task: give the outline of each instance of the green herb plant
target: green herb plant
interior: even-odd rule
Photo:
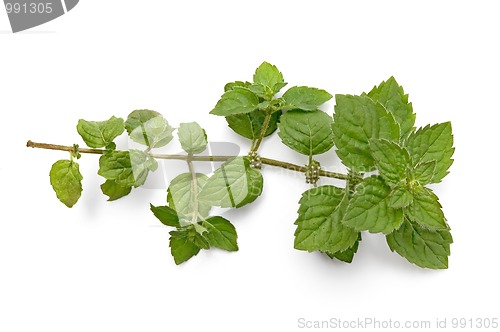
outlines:
[[[415,129],[415,114],[407,95],[393,77],[374,87],[370,92],[357,95],[336,95],[333,117],[318,108],[333,97],[325,90],[304,86],[294,86],[281,93],[287,84],[276,66],[264,62],[256,69],[252,82],[237,81],[226,84],[222,96],[210,113],[225,118],[231,130],[251,141],[250,151],[245,156],[214,156],[198,155],[207,148],[207,133],[195,122],[181,124],[174,129],[160,113],[150,110],[134,110],[125,120],[113,116],[105,121],[78,120],[77,131],[88,148],[29,142],[28,147],[68,151],[70,159],[55,162],[50,171],[50,182],[59,200],[70,208],[77,202],[82,192],[82,178],[77,161],[83,154],[100,154],[98,174],[103,177],[102,192],[112,201],[126,196],[134,189],[144,184],[149,174],[158,168],[158,159],[185,160],[188,170],[169,182],[165,205],[150,205],[151,212],[165,225],[173,229],[170,233],[170,249],[176,264],[181,264],[196,255],[203,249],[218,248],[229,251],[238,251],[236,228],[224,217],[210,214],[212,207],[238,208],[254,202],[262,194],[264,180],[260,170],[266,166],[280,167],[303,173],[311,188],[303,193],[299,201],[294,248],[310,252],[317,251],[337,260],[351,263],[365,231],[384,234],[390,249],[420,267],[434,269],[447,269],[452,236],[437,196],[428,186],[442,181],[453,161],[453,135],[450,121]],[[304,156],[304,166],[259,156],[259,150],[264,138],[277,131],[284,145]],[[339,158],[348,170],[347,175],[324,170],[315,157],[335,147]],[[175,155],[159,154],[154,150],[166,146],[174,137],[174,131],[185,154]],[[114,140],[126,131],[131,140],[142,145],[143,149],[118,150]],[[196,172],[194,161],[223,162],[211,176]],[[322,176],[345,180],[345,187],[317,184]]]

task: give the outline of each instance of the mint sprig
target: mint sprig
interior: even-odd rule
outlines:
[[[221,96],[210,113],[225,117],[229,127],[237,134],[251,141],[248,154],[236,156],[199,155],[208,149],[207,132],[196,122],[181,123],[175,130],[159,112],[151,110],[133,110],[125,120],[113,116],[104,121],[79,120],[76,128],[87,148],[81,148],[76,144],[68,146],[28,142],[28,146],[69,152],[71,158],[57,161],[50,170],[50,182],[58,199],[68,207],[75,206],[81,195],[83,178],[76,160],[84,154],[100,154],[98,173],[104,180],[100,188],[110,202],[128,196],[132,190],[145,184],[158,167],[158,160],[183,160],[186,169],[169,181],[165,200],[157,205],[149,205],[153,214],[168,230],[170,237],[169,248],[176,264],[184,263],[204,250],[215,248],[231,252],[239,250],[237,231],[232,222],[222,216],[213,213],[221,208],[239,208],[251,204],[262,195],[264,188],[263,167],[278,167],[302,173],[311,188],[305,191],[299,201],[294,243],[296,249],[308,252],[318,252],[336,260],[351,263],[356,253],[363,249],[362,232],[385,234],[389,248],[410,262],[424,268],[447,269],[452,239],[450,228],[438,196],[428,185],[441,182],[449,172],[454,152],[452,126],[449,121],[415,129],[416,115],[408,96],[393,76],[360,95],[337,94],[333,111],[323,111],[333,95],[322,89],[298,85],[288,88],[282,72],[274,65],[264,61],[255,71],[251,81],[239,80],[227,83]],[[297,158],[303,158],[301,165],[260,156],[260,145],[276,131],[283,144],[297,153]],[[316,156],[321,154],[324,160],[341,161],[348,170],[346,175],[323,169]],[[184,152],[176,155],[158,153],[158,149],[167,145],[176,137]],[[118,149],[116,140],[124,131],[135,144],[133,149]],[[209,175],[198,171],[198,162],[219,162],[218,167]],[[321,183],[325,176],[346,182],[343,187]],[[276,199],[281,208],[287,208],[290,203],[268,195],[267,199]],[[337,157],[327,153],[336,152]]]

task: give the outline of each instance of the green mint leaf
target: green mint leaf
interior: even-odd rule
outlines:
[[[400,186],[396,186],[391,192],[389,196],[388,204],[391,208],[398,209],[407,207],[408,205],[412,203],[413,199],[413,195],[406,187]]]
[[[274,93],[270,88],[262,84],[252,84],[246,88],[256,95],[260,98],[264,99],[268,102],[272,97]],[[260,106],[259,107],[259,109],[263,109]],[[258,105],[262,104],[262,101],[261,103]]]
[[[289,83],[283,82],[279,82],[275,84],[272,89],[273,89],[273,90],[275,94],[279,92],[282,88],[286,86]]]
[[[116,150],[116,144],[113,142],[109,143],[109,144],[105,146],[106,151],[112,151]]]
[[[425,185],[431,183],[432,179],[434,176],[437,163],[435,160],[434,160],[426,162],[420,163],[414,167],[413,171],[413,175],[415,179],[420,183],[418,184]]]
[[[104,177],[105,179],[114,181],[124,186],[130,186],[134,185],[135,181],[130,160],[130,156],[128,151],[113,151],[102,155],[99,160],[99,167],[98,174]]]
[[[396,184],[401,180],[406,178],[407,172],[407,167],[409,166],[410,160],[408,152],[396,143],[383,139],[369,139],[369,145],[371,150],[372,156],[375,161],[375,165],[386,182],[392,184]]]
[[[99,160],[99,167],[98,174],[102,176],[106,179],[115,181],[116,183],[126,187],[129,186],[139,187],[140,185],[144,184],[147,178],[149,171],[155,171],[158,166],[156,160],[143,151],[133,149],[129,151],[114,151],[103,154]]]
[[[332,259],[337,259],[346,263],[352,263],[354,256],[355,255],[357,251],[359,246],[359,242],[362,240],[361,235],[361,233],[358,233],[358,238],[354,244],[349,248],[343,251],[341,251],[334,253],[324,252]]]
[[[174,227],[180,227],[179,218],[175,210],[167,206],[155,206],[151,204],[150,203],[150,208],[153,213],[157,219],[159,219],[164,225]]]
[[[283,87],[286,85],[282,74],[277,67],[267,62],[263,62],[256,70],[255,75],[254,73],[253,79],[255,84],[259,84],[265,87],[267,87],[271,90],[271,94],[267,96],[270,98],[275,94]]]
[[[285,145],[298,152],[310,156],[325,153],[333,147],[332,118],[324,112],[320,111],[304,112],[299,110],[287,111],[281,118],[278,134]]]
[[[406,145],[412,159],[413,165],[417,165],[423,163],[435,160],[436,162],[434,173],[429,183],[439,183],[448,173],[448,168],[452,165],[453,161],[451,158],[454,152],[453,143],[452,127],[450,121],[432,126],[429,125],[416,131],[409,136]]]
[[[259,97],[249,90],[245,88],[239,87],[233,87],[233,89],[226,91],[218,102],[215,107],[210,113],[215,115],[224,116],[243,113],[249,113],[257,109],[259,102]]]
[[[188,260],[199,253],[200,249],[196,240],[200,237],[193,227],[189,227],[175,231],[171,231],[169,234],[171,235],[170,239],[170,243],[171,253],[173,257],[176,264],[178,265]]]
[[[237,233],[235,227],[226,219],[222,217],[218,216],[214,216],[206,219],[202,225],[207,229],[207,233],[205,235],[211,247],[214,247],[229,251],[238,251],[237,238]]]
[[[224,208],[233,207],[238,208],[254,201],[262,193],[263,183],[263,178],[260,172],[254,168],[250,167],[250,163],[247,158],[237,157],[221,165],[208,180],[206,184],[203,188],[199,196],[200,201],[213,206],[219,206]]]
[[[81,182],[83,178],[79,170],[79,165],[75,161],[67,160],[59,160],[53,164],[49,173],[50,181],[58,199],[69,208],[75,205],[80,198],[82,190],[82,186]]]
[[[379,86],[374,87],[367,95],[373,100],[381,103],[388,111],[392,113],[395,119],[399,123],[401,130],[401,141],[405,140],[414,129],[415,115],[413,112],[412,104],[408,102],[408,95],[404,93],[403,87],[397,83],[394,77],[390,77],[387,81],[382,82]]]
[[[344,190],[333,186],[319,186],[311,189],[303,193],[299,202],[300,206],[298,212],[299,216],[295,223],[297,226],[295,233],[294,247],[299,250],[305,250],[311,252],[316,250],[329,252],[333,253],[346,250],[352,246],[356,241],[358,237],[358,232],[348,226],[343,225],[341,221],[346,209],[348,202]]]
[[[244,137],[252,140],[256,140],[260,135],[265,119],[267,113],[257,110],[249,113],[232,115],[226,117],[226,120],[230,128],[238,134]],[[282,113],[280,112],[276,112],[271,115],[270,122],[265,134],[265,136],[268,136],[275,132],[277,128],[277,123],[278,123]]]
[[[407,207],[406,211],[407,218],[414,222],[418,223],[422,227],[434,230],[445,230],[449,228],[446,222],[446,220],[437,196],[428,188],[421,188],[421,190],[416,191],[413,195],[413,202]]]
[[[136,110],[130,113],[125,123],[125,127],[131,139],[136,142],[147,146],[150,148],[159,148],[165,146],[172,140],[173,136],[172,134],[174,129],[170,126],[166,119],[159,113],[151,110]]]
[[[194,243],[201,249],[210,249],[210,245],[208,241],[205,236],[199,233],[196,233],[194,237]]]
[[[92,148],[102,148],[107,146],[112,143],[114,139],[122,134],[125,130],[124,125],[124,120],[113,116],[109,120],[98,122],[92,121],[88,121],[81,119],[78,121],[77,130],[80,135],[86,144],[88,146]]]
[[[128,195],[131,191],[132,190],[132,186],[120,184],[113,180],[107,180],[100,186],[102,193],[109,197],[108,201],[113,201]]]
[[[271,101],[266,100],[261,102],[260,102],[258,106],[258,110],[262,111],[267,112],[267,111],[271,106]]]
[[[385,184],[381,177],[373,176],[366,179],[356,187],[356,190],[350,202],[343,220],[344,224],[353,228],[357,231],[366,230],[372,233],[376,233],[380,232],[387,234],[398,228],[403,221],[403,214],[401,209],[395,209],[390,207],[388,202],[391,191],[390,187]]]
[[[199,124],[195,122],[189,123],[181,123],[178,130],[178,136],[183,150],[190,154],[197,154],[202,152],[205,150],[208,143],[207,140],[207,136],[205,130],[201,128]]]
[[[386,236],[387,242],[391,250],[396,252],[410,262],[424,268],[437,269],[448,269],[448,257],[450,254],[450,245],[453,241],[451,234],[448,230],[438,231],[431,231],[407,220],[405,220],[401,227],[392,233]]]
[[[366,96],[336,95],[336,101],[333,127],[334,141],[337,148],[337,153],[339,157],[346,166],[357,172],[365,172],[372,169],[375,165],[369,144],[369,140],[373,138],[381,138],[396,142],[399,142],[399,126],[396,122],[392,114],[385,109],[380,103],[375,102]]]
[[[226,92],[232,90],[236,87],[238,87],[249,88],[252,84],[251,82],[245,81],[247,82],[239,81],[234,81],[236,82],[231,82],[226,84],[224,88],[224,92]]]
[[[331,94],[324,90],[320,89],[303,86],[296,86],[289,89],[283,94],[283,98],[285,101],[285,107],[288,109],[300,109],[306,111],[312,111],[317,110],[319,106],[323,104],[332,98]]]
[[[191,173],[184,173],[179,175],[171,181],[168,190],[167,199],[170,207],[176,211],[181,219],[183,218],[191,222],[193,213],[198,213],[200,217],[205,218],[208,216],[211,206],[203,202],[198,199],[200,193],[202,189],[206,184],[208,177],[204,174],[200,173],[196,173],[195,180],[196,178],[196,187],[194,184],[193,178]]]

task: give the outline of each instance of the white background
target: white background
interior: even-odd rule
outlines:
[[[498,178],[499,62],[500,9],[496,1],[338,1],[100,1],[82,0],[71,12],[56,20],[23,33],[11,34],[6,13],[0,9],[0,179],[0,331],[297,331],[299,317],[308,320],[351,319],[369,317],[381,320],[434,320],[447,318],[450,329],[452,317],[477,318],[500,318],[498,256],[499,251]],[[85,155],[80,162],[85,185],[81,201],[70,210],[59,202],[49,184],[48,172],[53,161],[68,157],[67,153],[25,148],[26,140],[64,144],[82,143],[75,129],[78,119],[103,120],[113,115],[125,118],[133,109],[148,108],[162,112],[172,125],[196,120],[206,128],[210,141],[234,141],[246,152],[250,146],[230,131],[223,118],[209,115],[227,81],[251,79],[254,70],[263,60],[276,64],[290,84],[322,87],[330,92],[359,94],[393,75],[409,94],[417,115],[417,126],[452,120],[456,151],[450,175],[436,187],[454,236],[449,271],[426,271],[410,264],[387,248],[383,236],[366,234],[353,264],[344,264],[293,249],[294,222],[301,192],[307,188],[303,180],[291,173],[264,167],[265,193],[252,205],[224,214],[238,227],[240,252],[205,251],[181,266],[174,265],[168,246],[168,227],[163,227],[149,211],[149,203],[164,204],[165,189],[142,189],[119,201],[108,203],[98,188],[102,180],[96,174],[98,157]],[[306,161],[283,145],[276,136],[263,142],[262,155],[302,164]],[[333,150],[320,158],[332,171],[341,167]],[[332,115],[333,102],[324,107]]]

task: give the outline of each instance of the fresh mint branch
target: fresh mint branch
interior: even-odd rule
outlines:
[[[150,153],[151,157],[156,159],[171,160],[197,161],[202,162],[225,162],[238,156],[200,156],[171,154],[154,154]],[[66,151],[72,153],[78,152],[84,154],[103,154],[107,151],[105,149],[83,148],[78,148],[77,152],[73,146],[34,142],[29,140],[26,146],[33,148],[53,150],[62,151]],[[277,160],[269,158],[261,157],[260,159],[263,164],[271,166],[278,167],[293,171],[304,173],[307,171],[307,167],[287,162]],[[344,180],[348,180],[348,175],[324,170],[319,170],[319,176],[321,177],[334,178]]]

